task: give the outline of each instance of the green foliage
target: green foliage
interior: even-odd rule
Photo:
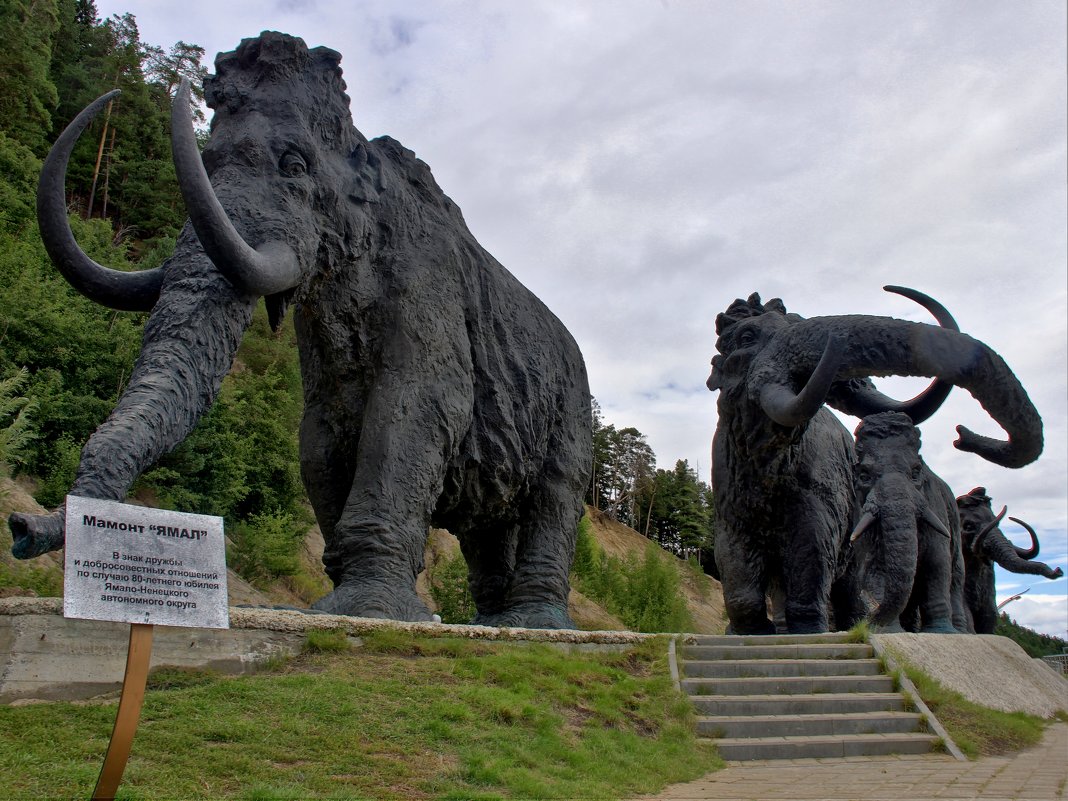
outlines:
[[[0,7],[0,39],[3,43],[0,53],[0,129],[27,147],[38,152],[43,150],[52,126],[51,113],[59,99],[50,75],[50,67],[54,36],[59,26],[56,3],[42,0],[6,0]]]
[[[28,377],[28,371],[23,367],[16,372],[0,381],[0,470],[22,461],[30,442],[36,437],[31,420],[37,406],[36,402],[16,394],[23,388]]]
[[[44,477],[35,494],[35,501],[48,508],[58,507],[63,501],[74,479],[80,458],[80,446],[69,437],[64,435],[54,442],[45,465]]]
[[[322,629],[312,629],[307,632],[302,650],[306,653],[342,653],[350,650],[353,645],[345,631],[337,629],[326,630]]]
[[[246,521],[240,521],[229,529],[230,545],[227,556],[228,565],[252,584],[261,584],[283,576],[296,575],[300,569],[300,551],[302,544],[302,530],[288,513],[262,512],[252,516]]]
[[[472,620],[476,612],[474,601],[470,591],[468,579],[468,566],[461,552],[458,551],[431,568],[428,574],[428,581],[431,595],[437,607],[437,611],[443,623],[454,624],[467,624]]]
[[[576,545],[576,557],[572,573],[574,582],[579,590],[617,616],[632,630],[644,632],[675,632],[688,630],[694,624],[682,595],[678,571],[672,560],[650,542],[641,561],[632,553],[624,560],[608,556],[597,544],[590,533],[590,524],[584,517],[585,525],[580,522]]]
[[[1031,657],[1038,657],[1068,653],[1068,641],[1057,637],[1040,633],[1020,625],[1009,617],[1006,612],[1000,612],[994,633],[1014,640]]]
[[[865,644],[869,642],[871,631],[869,621],[865,619],[858,621],[847,633],[848,635],[847,642],[857,644]]]
[[[30,148],[10,136],[0,127],[0,232],[15,234],[31,223],[35,213],[34,207],[36,187],[41,164]]]
[[[0,588],[17,588],[40,597],[61,597],[63,593],[63,572],[57,568],[41,567],[36,565],[23,563],[10,564],[5,561],[0,561]],[[11,539],[9,535],[4,538],[4,551],[10,548]]]

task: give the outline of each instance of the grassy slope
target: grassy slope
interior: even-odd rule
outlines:
[[[517,647],[457,640],[420,640],[393,633],[368,638],[363,648],[349,652],[343,638],[318,636],[303,657],[253,677],[228,678],[170,672],[155,677],[119,798],[350,799],[567,799],[624,798],[696,777],[721,765],[711,746],[695,741],[689,704],[675,692],[666,673],[665,641],[655,641],[626,653],[570,655],[548,646]],[[95,780],[115,715],[115,705],[53,703],[30,707],[0,708],[0,771],[7,798],[86,798]]]

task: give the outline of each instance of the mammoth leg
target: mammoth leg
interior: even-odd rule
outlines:
[[[914,582],[913,594],[909,606],[918,605],[921,619],[921,633],[958,633],[953,624],[953,611],[951,603],[951,592],[952,578],[950,543],[941,535],[933,531],[920,531],[922,540],[917,575]]]
[[[508,590],[513,580],[519,529],[518,524],[499,523],[475,524],[459,537],[463,554],[469,569],[469,585],[476,608],[476,614],[471,623],[479,625],[502,614],[506,606]]]
[[[820,633],[828,631],[829,619],[831,582],[834,574],[834,556],[823,552],[814,537],[800,537],[793,540],[791,552],[785,555],[784,581],[785,585],[785,598],[784,607],[787,632],[792,633]]]
[[[335,530],[353,484],[354,444],[339,436],[339,424],[327,412],[327,404],[308,400],[305,405],[299,435],[301,476],[326,545],[323,557],[325,571],[335,584],[340,583],[343,564],[342,555],[333,547],[336,541]]]
[[[529,628],[575,628],[568,614],[569,570],[573,561],[578,523],[582,515],[581,489],[571,486],[576,472],[567,470],[550,456],[537,479],[541,485],[532,490],[530,498],[524,506],[515,555],[515,569],[505,600],[505,607],[500,615],[488,617],[480,614],[478,620],[488,625],[511,626]]]
[[[725,607],[730,623],[730,634],[775,634],[775,626],[768,617],[766,598],[767,584],[765,558],[758,543],[755,548],[741,538],[718,529],[715,548],[717,562],[720,566]]]
[[[142,350],[136,362],[129,383],[112,413],[90,438],[82,452],[80,465],[70,494],[92,498],[121,501],[140,474],[186,437],[215,399],[253,312],[256,298],[238,294],[205,257],[187,225],[166,269],[162,292],[144,328]],[[12,551],[17,558],[30,558],[64,546],[64,513],[62,508],[49,515],[12,514],[9,522],[14,539]]]
[[[415,578],[423,568],[423,555],[432,511],[442,490],[446,461],[469,422],[471,404],[459,366],[439,365],[411,357],[429,350],[403,333],[382,356],[386,365],[400,365],[400,369],[381,369],[369,394],[357,429],[350,418],[334,428],[333,437],[359,437],[354,456],[351,485],[335,523],[333,519],[337,488],[309,490],[325,499],[330,535],[323,557],[336,589],[313,605],[316,609],[339,614],[405,620],[431,620],[431,614],[415,592]],[[339,391],[360,393],[356,388],[342,386]]]

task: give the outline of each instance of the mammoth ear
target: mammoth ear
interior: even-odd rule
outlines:
[[[348,160],[353,172],[352,179],[347,193],[350,200],[360,203],[377,203],[381,193],[386,187],[381,161],[375,153],[370,152],[364,143],[359,143],[353,151]]]

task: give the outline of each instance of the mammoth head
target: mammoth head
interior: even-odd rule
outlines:
[[[999,356],[985,344],[959,332],[954,321],[940,304],[913,290],[897,287],[884,288],[918,301],[934,314],[941,327],[878,316],[844,315],[804,319],[787,313],[779,300],[761,304],[757,295],[736,302],[717,319],[718,349],[707,384],[710,390],[726,390],[720,397],[721,418],[738,407],[759,409],[771,422],[791,429],[805,426],[827,402],[848,413],[866,415],[884,411],[903,411],[916,423],[935,411],[953,385],[967,389],[1009,435],[1007,442],[979,435],[961,426],[955,446],[1006,467],[1021,467],[1037,459],[1043,448],[1041,418],[1014,374]],[[875,391],[869,377],[890,375],[934,377],[931,387],[909,402],[896,402]]]
[[[289,294],[309,272],[324,232],[320,230],[323,219],[336,222],[335,239],[354,240],[351,210],[377,201],[386,184],[381,162],[360,133],[353,127],[338,52],[322,47],[309,49],[301,39],[280,33],[267,32],[216,58],[216,74],[205,80],[207,104],[215,110],[209,142],[201,155],[192,126],[187,80],[180,87],[172,109],[172,144],[176,172],[197,238],[215,267],[242,293],[267,296],[273,324],[277,325]],[[61,135],[44,163],[38,198],[38,214],[43,240],[53,261],[75,288],[94,300],[117,309],[148,310],[156,303],[162,282],[162,269],[127,274],[101,267],[80,251],[67,224],[64,185],[66,166],[75,141],[94,116],[118,94],[117,90],[99,99],[84,110]]]
[[[737,386],[743,379],[753,358],[780,329],[801,318],[796,315],[788,315],[782,299],[774,298],[763,304],[758,293],[752,293],[747,300],[736,299],[726,311],[717,315],[715,327],[718,336],[716,347],[718,354],[712,358],[712,371],[705,385],[711,390],[729,390]]]

